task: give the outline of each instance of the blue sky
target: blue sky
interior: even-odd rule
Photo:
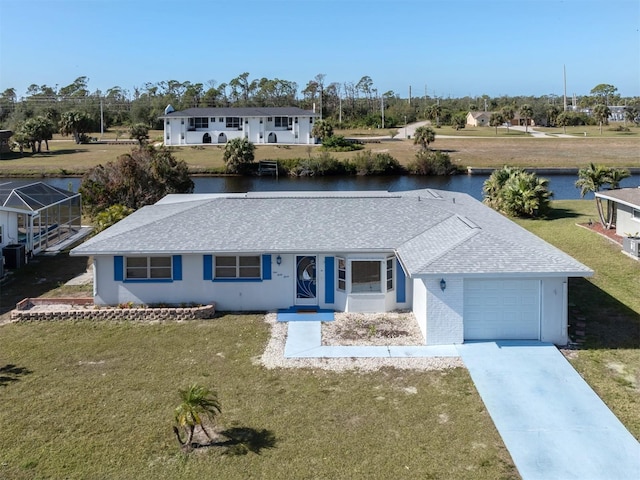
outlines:
[[[379,92],[393,91],[406,98],[411,84],[413,96],[438,96],[563,95],[563,64],[567,73],[567,94],[585,95],[600,82],[615,85],[622,96],[640,96],[640,2],[636,0],[283,0],[243,0],[235,2],[211,0],[0,0],[0,91],[13,86],[21,97],[30,84],[67,86],[80,76],[88,76],[90,91],[118,86],[131,91],[147,82],[169,80],[226,83],[246,71],[250,78],[277,78],[297,82],[300,90],[318,74],[326,74],[325,83],[357,82],[366,74]]]

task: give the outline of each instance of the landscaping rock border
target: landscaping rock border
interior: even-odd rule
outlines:
[[[49,321],[72,320],[119,321],[127,320],[153,322],[166,321],[177,321],[211,319],[215,314],[215,304],[189,307],[148,307],[144,306],[127,308],[95,305],[92,298],[26,298],[17,304],[16,308],[12,311],[10,316],[12,321]]]

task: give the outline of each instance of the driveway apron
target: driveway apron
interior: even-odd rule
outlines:
[[[640,445],[557,349],[554,345],[540,342],[511,341],[465,343],[457,348],[494,423],[524,480],[537,479],[623,480],[640,478]]]

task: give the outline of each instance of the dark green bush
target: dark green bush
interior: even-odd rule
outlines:
[[[457,167],[452,164],[450,157],[447,153],[436,151],[421,151],[416,154],[415,159],[409,164],[408,169],[409,173],[417,175],[448,175],[457,173]]]
[[[343,152],[353,151],[360,150],[364,148],[361,144],[346,139],[342,136],[331,136],[324,139],[321,148],[326,151]]]
[[[353,162],[357,175],[386,175],[403,173],[404,169],[400,163],[393,157],[386,153],[378,153],[374,154],[369,149],[363,152],[360,152],[354,157]]]
[[[289,175],[294,176],[324,176],[349,175],[354,173],[354,166],[348,161],[344,162],[332,156],[327,152],[321,152],[320,154],[306,159],[296,159],[296,162],[290,161],[287,166]]]

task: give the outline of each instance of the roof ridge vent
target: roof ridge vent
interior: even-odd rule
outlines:
[[[476,224],[468,218],[464,216],[460,215],[456,215],[457,218],[462,222],[472,229],[481,229],[481,227],[480,226]]]
[[[442,199],[443,197],[437,192],[428,188],[424,190],[434,199]]]

